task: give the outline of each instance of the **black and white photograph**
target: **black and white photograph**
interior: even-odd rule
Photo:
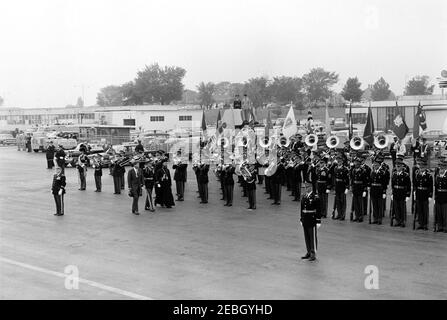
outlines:
[[[445,300],[447,296],[447,0],[317,0],[313,1],[295,0],[169,0],[1,0],[0,14],[0,300],[146,300],[174,302],[159,319],[174,319],[181,316],[206,319],[274,317],[280,310],[274,301],[329,300]]]

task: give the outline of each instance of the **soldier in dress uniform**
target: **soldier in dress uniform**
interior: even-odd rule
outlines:
[[[392,223],[394,218],[397,222],[393,226],[398,226],[405,227],[406,215],[406,202],[408,201],[411,194],[411,183],[410,176],[405,167],[403,161],[403,156],[399,155],[396,159],[396,165],[391,179],[392,195],[391,197],[392,201]]]
[[[78,158],[77,166],[79,177],[80,186],[79,190],[83,191],[86,190],[86,181],[87,165],[87,161],[86,150],[82,148],[82,150],[80,147],[81,153],[81,154]]]
[[[173,169],[175,170],[174,175],[174,179],[176,183],[177,201],[184,201],[184,198],[185,184],[187,180],[187,168],[188,164],[181,161],[178,162],[173,164]],[[179,151],[178,150],[177,156],[181,157],[181,152]]]
[[[330,191],[331,187],[331,177],[329,169],[327,166],[327,157],[322,157],[316,169],[316,188],[318,195],[320,199],[321,207],[321,218],[327,218],[328,200],[328,195]]]
[[[102,166],[99,155],[95,155],[92,166],[94,170],[94,177],[96,189],[95,192],[101,192],[102,186]]]
[[[146,191],[145,211],[146,210],[150,210],[148,211],[154,212],[155,211],[154,207],[153,196],[152,196],[155,180],[155,170],[152,161],[152,159],[149,159],[145,161],[145,165],[143,169],[143,174],[144,184]]]
[[[285,167],[284,160],[282,157],[277,164],[277,169],[273,175],[271,176],[272,192],[272,196],[274,201],[271,205],[280,205],[281,200],[281,196],[282,186],[285,180]]]
[[[64,198],[66,182],[66,178],[63,171],[61,167],[56,167],[56,172],[53,177],[52,188],[52,193],[55,201],[56,207],[56,211],[55,216],[60,216],[64,215]]]
[[[294,192],[295,197],[294,197],[293,201],[300,201],[301,199],[301,191],[303,179],[303,172],[308,169],[301,155],[297,155],[297,165],[295,165],[293,172],[293,174],[295,182],[295,194]]]
[[[433,198],[433,178],[430,169],[427,168],[427,164],[426,159],[422,158],[418,158],[417,161],[419,163],[420,169],[416,172],[413,183],[414,187],[414,197],[416,206],[415,207],[415,213],[418,220],[418,230],[428,230],[429,201]]]
[[[367,165],[364,157],[361,157],[362,165],[361,163],[362,170],[363,168],[366,173],[367,183],[368,187],[370,184],[369,180],[371,176],[371,167],[370,167]],[[363,203],[364,215],[366,215],[369,213],[367,212],[368,206],[368,188],[366,191],[366,195],[367,196],[363,197]]]
[[[199,183],[199,189],[200,193],[201,201],[200,203],[204,204],[208,203],[208,184],[209,180],[208,176],[209,168],[209,164],[201,163],[198,167],[199,177],[198,175]]]
[[[225,191],[226,202],[223,206],[232,206],[233,202],[234,185],[234,181],[233,176],[235,172],[235,168],[234,165],[230,164],[226,164],[223,168],[224,175],[223,175]]]
[[[366,171],[361,166],[361,159],[358,157],[354,157],[354,166],[351,172],[351,185],[353,198],[352,199],[352,204],[353,210],[355,214],[354,222],[363,222],[364,208],[364,202],[363,198],[366,197],[367,186],[368,184],[368,179]]]
[[[321,224],[321,205],[320,200],[316,192],[311,186],[311,181],[307,181],[306,186],[306,192],[303,196],[301,200],[301,215],[300,222],[303,228],[306,247],[307,253],[301,259],[307,259],[310,261],[316,260],[317,238],[317,230]]]
[[[56,164],[62,169],[62,173],[64,173],[65,169],[65,159],[66,155],[62,145],[59,145],[57,149],[55,154]]]
[[[249,170],[251,174],[249,177],[245,177],[244,176],[246,185],[248,198],[249,206],[248,210],[252,210],[256,209],[256,176],[254,164],[250,164],[248,167],[248,171]]]
[[[438,167],[435,173],[434,184],[435,185],[434,190],[435,217],[434,230],[436,232],[447,232],[447,162],[440,162]]]
[[[335,207],[337,211],[337,216],[332,218],[338,220],[345,220],[346,208],[346,196],[348,192],[350,185],[350,178],[349,169],[345,165],[344,158],[342,154],[338,154],[337,157],[337,165],[334,169],[335,180],[334,184],[335,190]]]
[[[54,145],[53,146],[53,141],[50,141],[48,146],[46,150],[47,167],[48,169],[52,169],[54,166],[54,157],[56,149]]]
[[[386,199],[387,188],[389,180],[389,176],[384,165],[382,155],[376,155],[373,161],[373,167],[370,174],[370,193],[371,201],[373,216],[372,224],[382,224],[382,219],[384,215],[384,207],[383,203]]]

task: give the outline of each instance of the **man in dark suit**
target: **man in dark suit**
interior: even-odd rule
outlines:
[[[174,175],[174,179],[176,183],[177,201],[184,201],[184,198],[185,184],[187,180],[187,169],[188,163],[183,163],[180,159],[178,163],[174,163],[173,168],[175,171]],[[181,156],[181,152],[176,155]]]
[[[138,208],[138,201],[142,188],[144,184],[143,172],[142,171],[140,167],[139,169],[139,162],[135,161],[130,162],[132,163],[133,168],[128,171],[128,175],[127,177],[128,183],[129,193],[133,198],[132,209],[132,213],[136,215],[139,215]]]
[[[66,178],[63,172],[61,167],[57,167],[56,172],[53,177],[52,188],[52,193],[55,200],[56,207],[56,211],[55,216],[60,216],[64,215],[64,198],[66,182]]]

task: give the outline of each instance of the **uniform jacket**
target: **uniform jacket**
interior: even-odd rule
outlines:
[[[389,174],[384,166],[382,165],[376,170],[372,169],[371,172],[369,182],[370,190],[370,194],[372,198],[382,197],[386,192],[389,181]]]
[[[428,200],[428,198],[432,198],[433,196],[433,178],[429,169],[421,169],[419,170],[418,170],[415,176],[414,186],[414,190],[416,193],[416,200]]]
[[[223,170],[223,174],[224,184],[227,185],[234,185],[234,182],[233,175],[235,172],[235,168],[234,166],[230,166]]]
[[[354,167],[351,172],[351,179],[352,193],[357,196],[360,195],[367,190],[368,183],[369,179],[367,173],[365,169],[361,167],[357,168]]]
[[[173,164],[173,169],[175,169],[174,176],[174,180],[177,181],[181,181],[186,182],[187,180],[187,168],[188,164],[186,163],[180,163],[182,164],[174,165]]]
[[[65,194],[66,179],[65,175],[61,174],[59,175],[55,174],[53,177],[52,188],[52,194],[57,195],[58,193],[61,189],[63,190],[62,193]]]
[[[304,228],[314,227],[317,224],[321,223],[321,206],[320,199],[315,192],[311,192],[304,195],[301,201],[301,216],[300,220]]]
[[[59,166],[61,166],[65,164],[65,157],[66,155],[64,150],[62,149],[58,149],[55,154],[56,162],[57,162]]]
[[[54,145],[50,145],[47,147],[46,154],[46,158],[50,160],[54,158],[55,151],[56,149]]]
[[[346,189],[349,189],[350,183],[349,175],[349,171],[347,167],[343,166],[341,168],[338,166],[334,168],[334,173],[335,177],[334,181],[335,185],[335,189],[336,193],[341,193],[345,192]]]
[[[146,167],[143,169],[143,173],[144,183],[146,188],[151,188],[154,186],[155,178],[155,172],[153,168]]]
[[[199,173],[199,177],[198,175],[199,181],[201,183],[208,183],[209,181],[208,175],[209,169],[209,165],[207,164],[203,165],[200,165],[198,169]]]
[[[410,176],[406,171],[402,171],[398,173],[399,172],[395,171],[392,176],[391,183],[393,195],[394,198],[401,199],[406,197],[410,197],[411,193],[411,185]]]
[[[283,184],[285,180],[285,168],[283,163],[278,163],[276,172],[271,176],[271,179],[272,183],[281,184]]]
[[[434,190],[435,196],[435,201],[438,203],[447,203],[447,172],[445,172],[437,171],[435,175],[435,183],[434,181],[435,186]]]
[[[139,174],[136,173],[134,168],[133,168],[128,171],[127,179],[128,181],[128,188],[132,190],[133,194],[135,192],[139,192],[140,187],[144,184],[144,179],[142,170],[139,168],[137,169],[138,173]]]
[[[329,168],[326,166],[322,167],[324,168],[316,168],[316,181],[317,189],[318,193],[325,193],[326,191],[331,189],[331,186],[332,180]]]

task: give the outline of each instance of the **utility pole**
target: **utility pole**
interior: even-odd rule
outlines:
[[[87,89],[91,87],[84,85],[86,84],[79,84],[81,85],[76,85],[73,87],[77,88],[81,88],[82,98],[84,107],[85,105],[86,107],[85,94],[85,89]]]

